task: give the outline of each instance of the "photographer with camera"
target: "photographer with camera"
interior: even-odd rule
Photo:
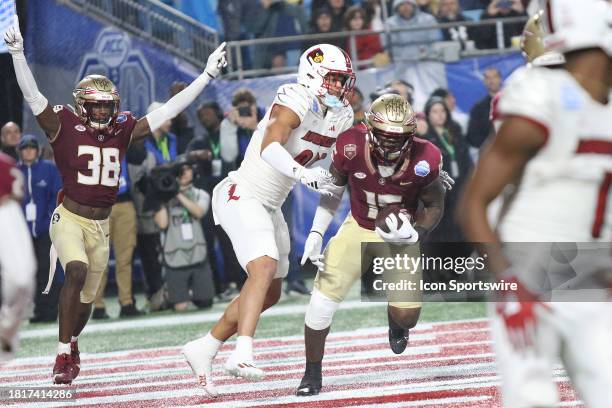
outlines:
[[[210,308],[215,294],[211,268],[208,261],[206,241],[200,221],[208,211],[210,204],[210,196],[206,191],[193,187],[194,172],[193,164],[183,157],[175,164],[171,166],[163,166],[166,171],[165,175],[159,178],[163,187],[163,194],[157,195],[160,200],[169,200],[160,205],[154,216],[155,223],[162,231],[162,246],[163,260],[165,267],[165,280],[168,291],[168,300],[178,312],[187,310],[190,300],[199,308]]]
[[[232,102],[232,107],[229,111],[226,118],[221,123],[220,137],[223,143],[232,144],[237,140],[238,144],[238,156],[234,158],[236,167],[238,167],[243,160],[247,147],[252,135],[258,124],[265,114],[265,110],[257,106],[255,97],[249,89],[244,88],[240,88],[233,93]]]

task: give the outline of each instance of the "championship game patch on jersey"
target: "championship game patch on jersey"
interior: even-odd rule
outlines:
[[[430,172],[430,167],[428,162],[424,160],[421,160],[415,165],[414,170],[415,174],[420,177],[426,177]]]
[[[77,125],[74,128],[78,131],[82,132],[86,131],[86,127],[83,125],[79,125],[81,124]]]
[[[352,160],[356,155],[356,145],[354,144],[348,144],[344,146],[344,155],[347,159]]]
[[[127,115],[123,114],[121,114],[117,117],[116,122],[117,123],[122,123],[126,121],[127,119]]]

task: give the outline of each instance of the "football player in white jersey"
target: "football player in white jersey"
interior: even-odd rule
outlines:
[[[595,303],[542,302],[541,296],[534,292],[536,271],[529,262],[544,255],[518,251],[517,256],[504,255],[501,250],[501,242],[574,242],[578,247],[599,242],[608,247],[612,237],[612,206],[608,202],[612,197],[612,105],[610,98],[612,83],[612,3],[601,0],[548,0],[543,20],[548,31],[545,42],[549,48],[563,53],[566,60],[564,69],[552,70],[536,67],[519,72],[508,81],[498,105],[503,122],[496,136],[483,153],[457,210],[468,240],[482,243],[489,257],[489,266],[496,279],[515,283],[517,289],[504,294],[507,301],[496,303],[492,327],[502,384],[504,407],[550,407],[559,405],[558,388],[551,371],[559,356],[562,360],[575,388],[587,407],[612,407],[612,308],[609,302]],[[487,205],[511,182],[518,186],[511,200],[505,207],[495,232],[486,218]],[[596,259],[605,267],[612,266],[612,257],[603,253]]]
[[[348,101],[356,80],[349,56],[340,48],[326,44],[320,44],[307,49],[300,58],[297,82],[280,86],[274,100],[253,135],[240,168],[218,184],[213,191],[212,205],[215,222],[223,227],[231,240],[238,259],[248,276],[239,296],[228,305],[224,314],[207,335],[186,345],[182,352],[207,394],[214,397],[217,393],[211,378],[212,362],[223,342],[237,333],[236,348],[225,364],[225,370],[232,375],[252,380],[264,378],[264,372],[253,364],[252,338],[261,312],[276,303],[280,297],[282,281],[288,272],[290,236],[280,208],[295,183],[299,182],[322,194],[330,194],[334,188],[333,179],[327,170],[314,165],[330,153],[339,134],[353,125],[353,113]]]

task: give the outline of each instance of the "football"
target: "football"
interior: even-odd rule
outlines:
[[[402,225],[403,221],[399,218],[399,214],[403,213],[407,215],[409,220],[411,219],[410,215],[407,210],[403,208],[399,205],[395,204],[396,205],[390,205],[383,208],[378,212],[375,222],[375,227],[379,228],[385,232],[390,232],[385,220],[390,214],[395,214],[398,220],[398,230]]]

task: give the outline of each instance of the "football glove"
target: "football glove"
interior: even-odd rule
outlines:
[[[510,283],[516,283],[517,287],[516,291],[503,291],[501,294],[501,300],[496,303],[496,311],[505,324],[509,340],[512,345],[517,351],[524,350],[529,347],[533,347],[537,320],[536,310],[541,307],[551,311],[549,306],[539,300],[539,297],[528,289],[515,275],[509,274],[509,278],[504,278],[504,281]]]
[[[410,222],[409,216],[404,213],[399,213],[399,217],[402,222],[402,226],[398,228],[398,220],[395,214],[391,214],[384,220],[389,229],[389,233],[376,226],[375,232],[386,242],[398,244],[413,244],[417,242],[419,238],[419,235]]]
[[[326,196],[332,196],[335,190],[334,179],[330,172],[320,167],[308,168],[300,166],[296,171],[295,178],[310,189]]]
[[[446,171],[442,170],[439,174],[439,178],[443,185],[446,190],[448,191],[452,190],[453,186],[455,183],[455,181]]]
[[[324,265],[323,260],[325,256],[321,253],[322,249],[323,239],[321,234],[315,231],[311,231],[308,236],[306,241],[304,247],[303,255],[301,259],[301,265],[305,265],[307,258],[316,266],[319,271],[323,271]]]
[[[216,78],[220,72],[223,67],[227,66],[226,56],[226,52],[225,48],[226,46],[226,42],[223,42],[208,58],[206,66],[205,71],[211,78]]]
[[[19,24],[19,20],[16,14],[14,17],[13,25],[8,28],[4,35],[4,40],[7,46],[8,50],[11,55],[19,54],[24,52],[24,43],[23,38],[20,31]]]

